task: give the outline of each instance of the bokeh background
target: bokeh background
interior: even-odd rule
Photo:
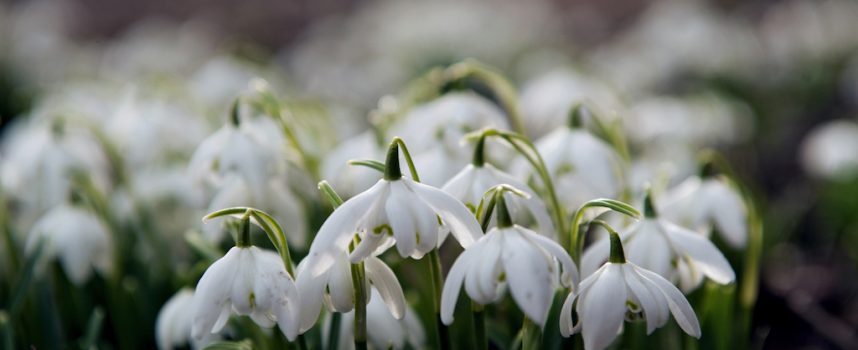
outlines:
[[[432,67],[473,57],[502,71],[518,88],[525,118],[549,115],[529,121],[528,129],[543,134],[549,126],[539,123],[573,99],[585,98],[619,111],[633,142],[667,139],[720,149],[755,196],[765,218],[765,241],[759,300],[753,318],[753,343],[767,349],[858,349],[858,104],[858,2],[847,0],[732,1],[666,0],[477,1],[219,0],[202,1],[5,0],[0,6],[0,144],[11,137],[15,121],[69,106],[92,113],[110,113],[128,89],[171,106],[176,98],[194,99],[193,113],[207,114],[215,121],[253,76],[262,76],[287,96],[321,102],[343,121],[330,130],[334,144],[366,127],[367,113],[378,105],[380,97],[397,92],[411,79]],[[192,85],[193,97],[173,97],[147,90],[156,87],[175,92],[180,85]],[[667,145],[644,156],[659,159],[687,158]]]

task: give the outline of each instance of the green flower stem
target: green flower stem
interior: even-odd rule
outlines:
[[[473,156],[472,165],[476,167],[483,167],[485,162],[485,142],[486,136],[481,136],[477,141],[474,150]]]
[[[364,263],[361,262],[357,264],[351,264],[351,272],[354,295],[354,341],[356,350],[367,350],[367,326],[366,303],[367,305],[365,268]],[[350,252],[359,244],[359,240],[356,236],[349,248]]]
[[[236,246],[244,248],[252,245],[250,234],[250,214],[251,210],[249,208],[242,217],[241,219],[238,233],[236,237]]]
[[[538,349],[540,348],[542,341],[541,339],[542,335],[541,329],[531,320],[525,316],[524,319],[521,332],[522,332],[522,344],[521,349],[525,350]]]
[[[11,321],[8,313],[4,310],[0,310],[0,342],[4,349],[14,349],[14,333],[11,325]]]
[[[339,349],[339,336],[341,324],[341,313],[334,312],[330,314],[330,318],[331,316],[329,335],[328,333],[327,347],[325,348],[332,349]]]
[[[410,153],[405,143],[402,139],[398,137],[394,137],[392,142],[398,144],[402,151],[404,156],[411,175],[413,181],[420,182],[419,176]]]
[[[488,343],[486,333],[485,317],[485,313],[484,306],[479,304],[472,301],[471,306],[474,330],[474,334],[476,343],[476,349],[480,349],[483,350],[488,349]]]
[[[440,349],[451,349],[452,345],[450,339],[448,327],[442,322],[440,314],[441,297],[441,293],[443,286],[443,275],[440,256],[438,249],[433,249],[429,254],[430,271],[432,280],[433,304],[435,316],[437,332],[437,338]]]
[[[636,219],[640,217],[640,213],[635,208],[628,204],[620,201],[609,199],[596,199],[584,203],[577,211],[571,223],[570,237],[568,249],[571,256],[576,263],[580,263],[580,258],[582,254],[585,239],[582,234],[581,227],[590,225],[590,223],[582,223],[583,218],[586,211],[591,208],[601,207],[610,209]]]
[[[737,335],[738,343],[745,344],[749,344],[751,338],[753,311],[758,297],[760,266],[764,240],[763,239],[764,228],[762,219],[751,201],[746,198],[747,204],[749,208],[749,237],[747,250],[745,255],[744,268],[739,288],[740,322],[739,334]]]

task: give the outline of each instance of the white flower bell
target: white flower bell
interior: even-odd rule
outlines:
[[[414,349],[421,349],[425,347],[425,333],[422,325],[413,308],[407,308],[403,317],[397,318],[390,314],[379,291],[373,288],[366,310],[367,323],[373,326],[367,328],[368,344],[375,349],[404,349],[407,345]],[[338,342],[335,346],[323,345],[323,347],[344,350],[354,349],[353,333],[354,311],[342,314],[340,322]],[[323,329],[323,341],[327,340],[331,325],[329,321]]]
[[[334,262],[326,269],[314,274],[312,266],[316,264],[317,260],[311,257],[302,261],[297,270],[297,285],[302,301],[300,330],[304,332],[312,327],[318,318],[323,300],[327,301],[330,308],[337,312],[345,313],[353,310],[355,303],[355,297],[350,261],[345,250],[336,252],[333,256]],[[406,304],[402,289],[393,271],[381,260],[373,255],[363,259],[368,289],[371,284],[374,289],[388,309],[391,317],[400,320],[404,315]]]
[[[101,220],[92,213],[81,208],[70,204],[61,204],[52,209],[36,222],[30,232],[26,245],[26,253],[32,255],[41,240],[44,245],[40,260],[43,263],[58,258],[66,275],[73,284],[81,286],[89,280],[94,269],[103,275],[108,275],[113,269],[114,248],[109,230]]]
[[[504,286],[509,285],[513,299],[529,319],[543,327],[552,302],[558,274],[560,284],[566,287],[573,287],[577,284],[578,276],[577,267],[563,248],[553,241],[524,227],[512,224],[503,196],[497,195],[496,200],[497,226],[464,251],[454,263],[449,272],[443,288],[441,302],[441,318],[443,323],[448,325],[453,322],[453,314],[460,290],[463,284],[468,295],[475,302],[482,304],[493,303],[503,296]]]
[[[450,230],[454,236],[463,247],[468,247],[481,236],[481,228],[469,210],[459,201],[443,191],[414,181],[402,176],[399,166],[398,145],[395,140],[388,151],[385,176],[369,189],[348,200],[327,219],[320,229],[310,249],[310,255],[328,255],[327,260],[319,256],[320,262],[314,269],[315,273],[327,268],[334,261],[329,257],[335,252],[347,249],[355,234],[359,232],[361,241],[350,254],[350,259],[353,263],[361,261],[378,249],[389,243],[388,239],[393,239],[397,250],[402,257],[412,257],[418,259],[439,245],[439,229],[443,227]]]
[[[181,347],[188,344],[194,349],[200,349],[210,342],[218,337],[214,335],[205,336],[202,340],[198,341],[191,336],[191,332],[193,321],[193,299],[194,291],[190,288],[183,288],[176,293],[164,304],[159,313],[156,320],[156,341],[157,345],[160,350],[169,350]]]
[[[240,241],[238,246],[231,248],[224,257],[214,262],[206,271],[198,282],[193,300],[194,304],[192,334],[194,338],[201,339],[209,334],[218,332],[225,326],[231,313],[250,316],[253,321],[260,326],[270,328],[276,324],[290,341],[297,337],[299,325],[300,301],[298,292],[292,278],[287,272],[279,255],[273,252],[262,250],[254,246],[243,246]]]
[[[683,331],[692,336],[699,338],[701,334],[700,328],[695,312],[683,295],[674,285],[657,274],[626,261],[619,236],[615,233],[611,233],[609,238],[611,254],[609,261],[591,275],[582,281],[577,291],[569,294],[562,306],[559,323],[561,333],[565,338],[580,330],[583,336],[585,350],[600,350],[609,346],[622,330],[624,320],[627,316],[636,317],[642,314],[646,321],[648,334],[652,333],[655,329],[664,326],[672,314]],[[572,308],[576,298],[579,323],[573,326],[572,315]]]
[[[588,200],[595,198],[614,198],[619,194],[622,187],[621,172],[621,158],[610,145],[581,128],[581,106],[571,112],[570,122],[568,126],[559,128],[540,139],[535,144],[538,152],[542,155],[547,169],[553,178],[561,201],[569,208],[577,208]],[[523,175],[530,173],[530,169],[525,162],[521,161],[517,163],[518,173]]]
[[[503,184],[507,184],[524,192],[529,197],[521,197],[505,193],[506,199],[511,199],[509,205],[511,214],[515,217],[524,216],[522,206],[533,216],[539,228],[539,232],[549,237],[555,237],[554,225],[544,203],[530,191],[528,186],[519,180],[486,162],[484,156],[485,138],[481,137],[478,141],[474,151],[473,162],[463,169],[443,186],[442,190],[457,198],[473,211],[479,205],[485,194],[492,187]]]
[[[663,201],[662,212],[669,220],[702,232],[707,235],[715,228],[728,243],[735,248],[741,248],[746,245],[748,236],[748,209],[738,189],[723,176],[710,176],[702,177],[695,176],[690,177],[666,194]]]
[[[727,260],[714,244],[706,238],[695,232],[679,226],[657,216],[649,193],[644,204],[645,218],[629,227],[620,235],[626,247],[628,259],[641,267],[654,272],[667,279],[678,280],[683,290],[689,291],[699,286],[705,276],[720,284],[729,284],[735,280],[735,273]],[[609,256],[609,243],[606,238],[595,243],[584,252],[582,259],[582,274],[589,277]]]

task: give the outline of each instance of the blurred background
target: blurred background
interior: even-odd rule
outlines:
[[[515,84],[528,130],[536,137],[549,131],[573,101],[585,98],[615,112],[624,122],[631,143],[652,144],[638,157],[672,162],[669,176],[692,172],[680,161],[694,156],[671,147],[676,143],[715,148],[723,152],[754,196],[765,219],[764,250],[759,298],[753,317],[753,342],[766,349],[858,349],[858,124],[858,2],[849,0],[657,1],[618,0],[510,1],[210,0],[206,1],[6,0],[0,6],[0,144],[11,143],[20,120],[53,113],[87,113],[98,116],[111,115],[128,95],[159,103],[160,111],[176,119],[187,113],[205,116],[208,126],[189,126],[184,135],[193,148],[212,126],[222,123],[228,105],[258,75],[282,93],[298,100],[318,102],[339,118],[318,148],[326,150],[367,127],[367,114],[379,105],[379,98],[396,92],[427,69],[472,57],[496,68]]]

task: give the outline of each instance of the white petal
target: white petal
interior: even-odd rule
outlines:
[[[469,194],[471,189],[474,177],[474,165],[469,164],[448,181],[440,189],[466,204],[476,204]]]
[[[331,214],[325,221],[314,239],[310,250],[321,252],[328,250],[330,246],[335,246],[339,248],[346,249],[354,234],[357,229],[358,222],[366,212],[371,203],[377,199],[381,191],[386,187],[388,182],[384,180],[379,180],[374,186],[369,189],[346,201]]]
[[[603,349],[612,343],[617,336],[618,331],[622,325],[626,311],[627,289],[623,279],[622,272],[616,264],[609,264],[594,281],[592,287],[582,292],[578,304],[578,314],[581,320],[585,348],[597,350]]]
[[[672,248],[664,234],[662,226],[656,221],[652,219],[644,219],[641,223],[637,232],[632,234],[624,243],[627,260],[647,269],[659,274],[666,278],[671,277],[673,270],[672,261],[673,255]]]
[[[708,240],[688,230],[669,223],[663,222],[664,229],[671,242],[680,254],[686,255],[692,260],[702,273],[714,281],[721,284],[727,284],[735,281],[735,274],[729,263],[720,251]]]
[[[746,244],[748,233],[747,212],[744,201],[739,193],[728,185],[720,181],[714,180],[709,180],[707,187],[710,211],[713,220],[719,231],[725,239],[731,246],[739,248],[744,247]]]
[[[347,312],[353,309],[355,303],[350,261],[346,257],[343,251],[338,257],[336,262],[332,266],[328,278],[328,290],[334,310],[341,312]]]
[[[526,237],[540,246],[544,249],[560,262],[562,268],[561,283],[566,287],[576,287],[579,280],[578,270],[576,265],[563,247],[550,239],[538,234],[531,234]]]
[[[442,322],[446,325],[450,325],[453,321],[453,316],[456,304],[465,276],[465,274],[469,267],[472,259],[477,257],[473,252],[473,248],[479,247],[479,242],[471,248],[465,250],[456,260],[449,271],[444,284],[441,301],[441,316]]]
[[[239,248],[234,247],[223,257],[212,264],[206,271],[198,282],[194,298],[194,306],[193,337],[198,339],[215,331],[215,327],[222,315],[223,311],[229,312],[228,296],[236,274],[235,265]]]
[[[496,234],[505,234],[502,255],[502,261],[513,298],[525,314],[536,323],[543,327],[553,299],[552,274],[553,261],[549,261],[543,253],[529,242],[516,230],[512,228],[506,230],[502,229]]]
[[[249,315],[252,311],[254,307],[252,298],[255,299],[254,288],[254,278],[257,273],[254,255],[258,253],[259,248],[252,246],[248,248],[239,248],[235,264],[236,274],[231,286],[230,301],[237,314],[242,315]]]
[[[409,181],[408,185],[416,193],[438,214],[445,226],[447,226],[463,248],[466,248],[475,242],[483,234],[480,226],[471,212],[459,201],[447,194],[435,188],[418,183],[412,182],[406,178],[401,181]]]
[[[578,327],[573,326],[572,315],[572,308],[574,301],[577,296],[576,293],[572,292],[566,298],[562,306],[561,311],[559,317],[559,326],[562,337],[568,337],[578,331]]]
[[[656,295],[642,283],[638,276],[636,271],[627,264],[623,264],[622,269],[625,281],[630,291],[636,298],[644,312],[646,318],[647,328],[647,334],[651,334],[655,329],[664,325],[667,320],[667,304],[660,292]]]
[[[398,181],[394,181],[391,186],[391,193],[385,204],[385,211],[391,227],[393,231],[393,235],[396,240],[396,247],[401,257],[405,258],[411,255],[416,249],[416,225],[408,209],[408,202],[418,200],[416,196],[410,196],[411,192],[407,189]]]
[[[660,276],[652,272],[636,266],[631,265],[637,273],[655,285],[665,296],[672,314],[682,329],[689,335],[699,338],[701,334],[699,324],[695,313],[691,306],[679,290],[672,284]]]
[[[418,256],[411,256],[417,260],[437,247],[439,236],[438,234],[439,226],[437,217],[430,207],[421,201],[415,201],[408,203],[411,217],[416,221],[417,245]]]
[[[608,259],[610,251],[610,240],[605,237],[598,240],[585,249],[581,259],[581,275],[585,278],[592,275],[595,271],[605,264]]]
[[[474,255],[481,257],[472,261],[465,276],[465,289],[470,298],[480,304],[487,304],[495,301],[499,274],[502,271],[499,259],[501,254],[503,238],[497,232],[493,232],[483,238],[485,242],[471,248]]]
[[[303,332],[311,328],[316,322],[320,313],[326,286],[328,282],[328,270],[318,274],[312,274],[312,266],[316,261],[317,257],[309,256],[302,262],[297,275],[297,286],[301,302],[300,315],[300,331]]]
[[[406,305],[402,289],[393,271],[386,264],[376,257],[370,257],[364,261],[367,277],[375,288],[381,298],[387,306],[392,316],[397,319],[403,319]]]

